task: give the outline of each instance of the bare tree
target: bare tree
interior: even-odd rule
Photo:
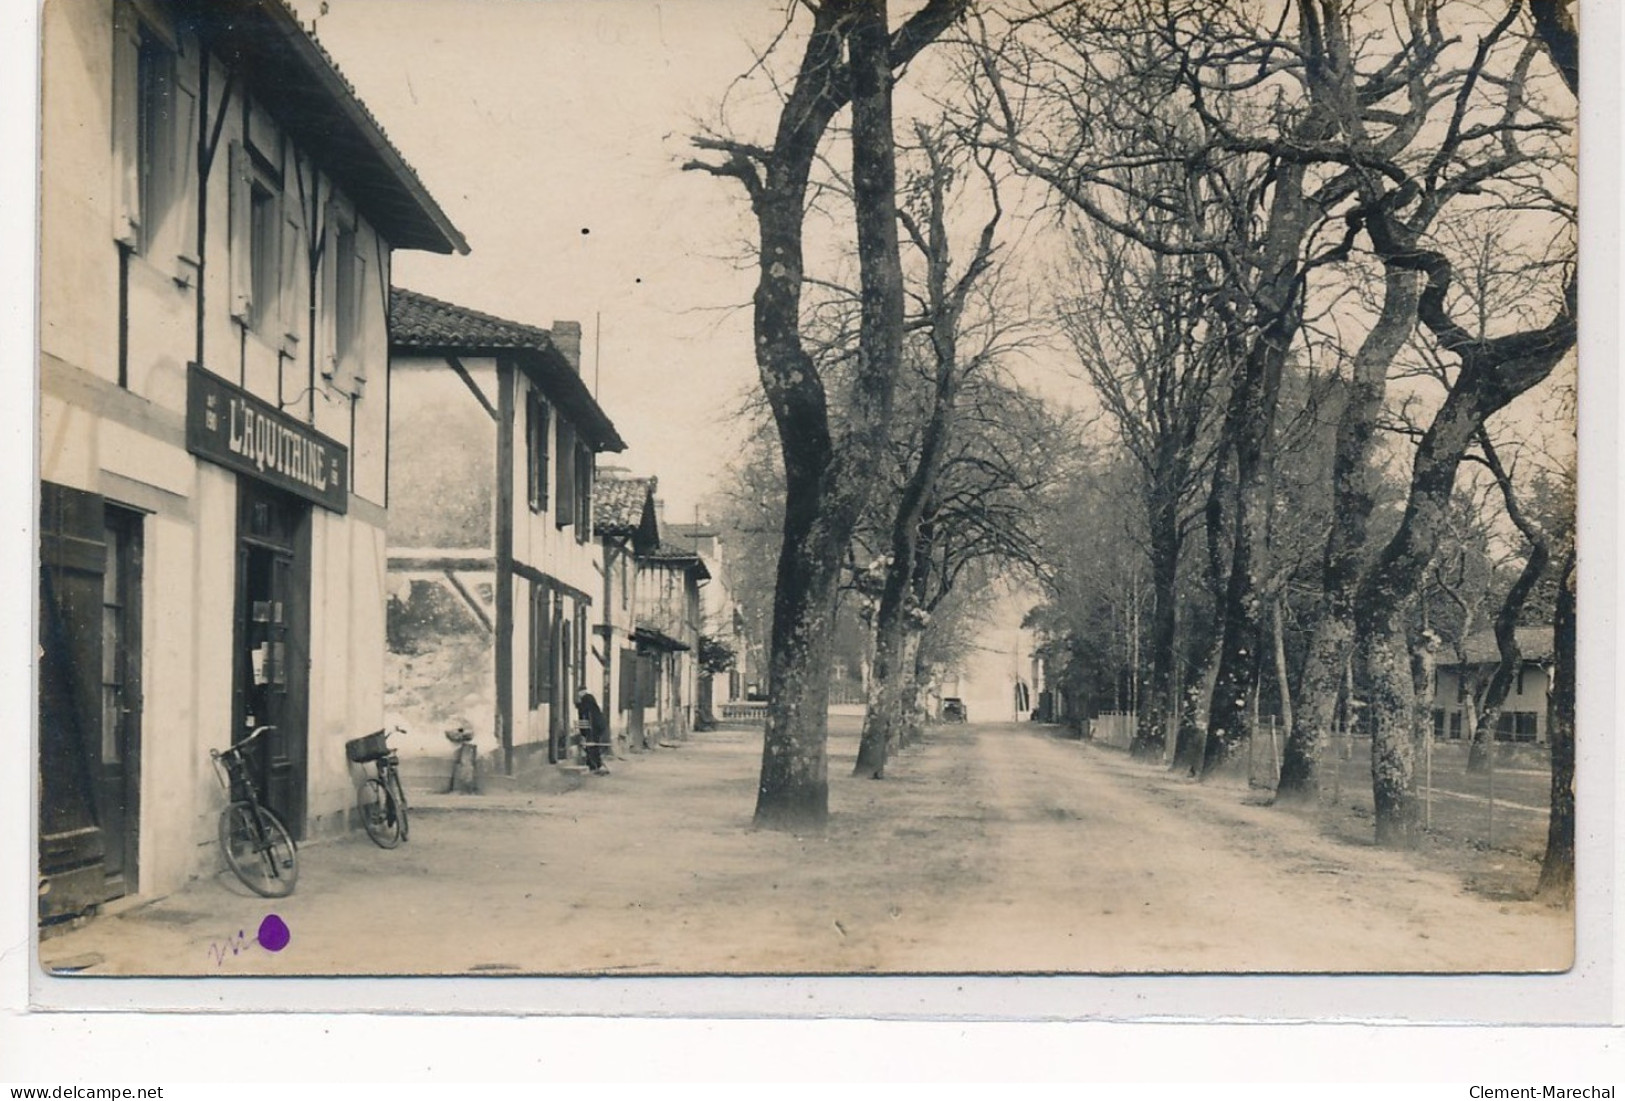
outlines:
[[[716,157],[692,159],[685,167],[735,179],[744,187],[757,222],[759,275],[754,300],[755,351],[761,382],[779,434],[786,488],[769,665],[769,705],[755,818],[759,826],[788,829],[822,826],[828,814],[826,741],[830,634],[844,550],[863,507],[888,438],[893,392],[901,358],[904,301],[897,237],[892,92],[895,74],[960,16],[968,0],[930,0],[894,31],[889,29],[886,0],[823,0],[804,4],[813,21],[770,147],[711,135],[694,138],[694,145]],[[834,439],[825,381],[801,338],[804,255],[803,226],[810,171],[836,113],[851,106],[851,144],[856,242],[863,293],[860,350],[847,406],[845,438]]]
[[[1042,8],[995,45],[986,34],[981,54],[993,140],[1023,169],[1048,183],[1063,203],[1148,250],[1202,261],[1212,316],[1206,339],[1223,342],[1234,367],[1227,393],[1208,531],[1230,533],[1222,570],[1209,571],[1221,591],[1220,640],[1205,739],[1192,770],[1216,768],[1248,735],[1264,634],[1268,469],[1282,373],[1302,325],[1311,273],[1346,256],[1352,233],[1340,225],[1324,240],[1331,212],[1348,188],[1306,158],[1283,155],[1284,147],[1323,143],[1335,133],[1337,117],[1313,68],[1282,32],[1290,10],[1266,23],[1245,4],[1172,5],[1145,0],[1109,9]],[[1316,4],[1294,5],[1301,42],[1327,34]]]
[[[1138,756],[1160,758],[1180,709],[1180,565],[1186,540],[1202,515],[1200,489],[1209,475],[1217,440],[1218,398],[1228,377],[1230,341],[1211,339],[1202,265],[1195,256],[1157,252],[1086,222],[1075,231],[1078,291],[1060,306],[1061,321],[1083,373],[1097,395],[1119,442],[1140,470],[1148,538],[1152,610],[1149,638],[1150,682],[1132,747]]]
[[[921,307],[912,324],[923,332],[928,349],[929,413],[904,450],[902,482],[891,517],[886,566],[875,619],[875,645],[869,700],[854,772],[882,778],[890,745],[898,738],[904,716],[906,684],[914,675],[914,664],[905,644],[908,618],[920,614],[919,603],[911,601],[921,526],[949,451],[962,384],[997,355],[997,330],[967,355],[961,348],[961,327],[972,290],[994,261],[995,237],[1002,214],[997,180],[985,151],[952,148],[942,135],[919,125],[916,135],[925,164],[906,189],[910,200],[899,208],[899,219],[924,268]],[[981,226],[964,269],[955,275],[949,220],[955,177],[964,174],[967,159],[975,168],[992,209]]]

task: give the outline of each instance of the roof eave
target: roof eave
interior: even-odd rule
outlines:
[[[466,255],[470,250],[467,241],[366,110],[361,101],[289,8],[276,0],[215,0],[217,14],[223,9],[259,14],[266,18],[303,69],[305,77],[313,80],[364,144],[401,194],[416,217],[396,212],[369,218],[383,231],[394,248]],[[275,63],[249,26],[236,33],[237,27],[228,21],[223,23],[226,39],[246,48],[252,56]],[[343,176],[346,166],[329,164],[324,166],[336,176]]]

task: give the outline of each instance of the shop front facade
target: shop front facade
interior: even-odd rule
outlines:
[[[321,50],[279,2],[227,0],[203,8],[160,0],[119,0],[106,4],[52,4],[43,8],[39,414],[39,834],[42,921],[74,917],[120,896],[164,894],[219,867],[215,825],[225,800],[207,755],[270,725],[256,764],[261,791],[299,839],[347,829],[356,797],[342,743],[382,725],[387,418],[385,297],[393,248],[466,251],[466,245]]]

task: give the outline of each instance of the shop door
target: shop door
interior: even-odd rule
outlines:
[[[241,479],[234,676],[234,743],[263,725],[273,726],[253,758],[260,795],[287,825],[296,838],[303,838],[307,781],[309,529],[309,507],[297,499]]]
[[[101,710],[99,766],[99,817],[104,840],[104,865],[107,897],[118,897],[135,891],[138,847],[141,706],[140,621],[141,522],[139,515],[109,506],[104,517],[105,570],[103,575],[101,629]]]

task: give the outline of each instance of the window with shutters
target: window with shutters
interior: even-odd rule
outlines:
[[[364,239],[360,224],[349,204],[336,201],[328,205],[322,272],[323,324],[326,350],[322,358],[324,375],[337,390],[359,397],[366,379],[366,290],[368,283],[366,258],[363,253]]]
[[[286,328],[282,307],[286,245],[280,175],[243,143],[234,141],[229,149],[231,179],[229,251],[231,264],[232,316],[246,328],[261,334],[268,340],[280,341]]]
[[[119,0],[115,7],[113,78],[114,237],[133,253],[159,259],[188,260],[194,251],[195,232],[189,236],[184,201],[195,172],[197,92],[191,71],[172,28],[161,21],[159,11],[151,5]],[[177,279],[190,278],[196,262],[191,260],[192,267],[173,269]]]

